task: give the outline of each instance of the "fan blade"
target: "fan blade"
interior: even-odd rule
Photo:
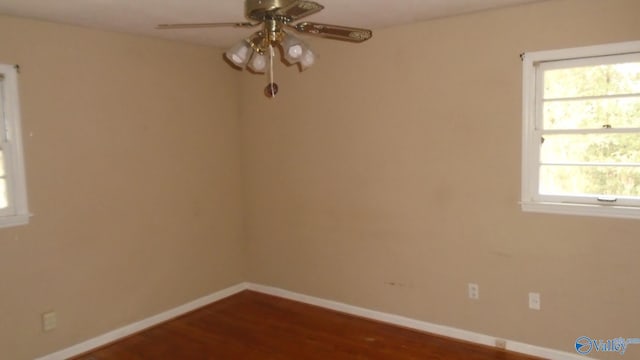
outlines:
[[[261,23],[239,22],[235,23],[198,23],[176,24],[163,24],[157,25],[156,29],[178,29],[201,28],[226,27],[235,27],[248,28],[255,27]]]
[[[294,2],[287,6],[277,10],[278,15],[286,16],[287,22],[291,22],[313,14],[322,10],[324,6],[312,1],[299,0]]]
[[[297,31],[327,38],[353,42],[362,42],[372,38],[372,31],[367,29],[356,28],[308,22],[304,22],[290,26],[297,30]]]

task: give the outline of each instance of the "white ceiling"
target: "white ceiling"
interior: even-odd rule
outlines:
[[[222,47],[227,47],[255,30],[231,28],[223,28],[176,30],[155,30],[155,25],[162,23],[220,22],[244,21],[244,2],[240,0],[0,0],[0,13],[121,32],[145,35]],[[517,5],[542,0],[351,0],[315,0],[325,6],[324,10],[305,19],[314,22],[378,29],[397,25],[500,7]]]

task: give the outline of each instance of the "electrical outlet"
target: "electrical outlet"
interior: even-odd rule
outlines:
[[[529,292],[529,308],[535,310],[540,310],[541,308],[541,304],[540,293]]]
[[[45,332],[51,331],[55,329],[57,325],[57,316],[55,312],[47,312],[49,313],[44,313],[42,316],[42,327]]]
[[[474,283],[469,283],[468,286],[468,295],[469,299],[478,300],[479,298],[479,285]]]

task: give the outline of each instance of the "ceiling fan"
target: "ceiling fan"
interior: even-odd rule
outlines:
[[[332,39],[358,43],[368,40],[372,37],[372,31],[367,29],[308,22],[293,23],[303,18],[321,11],[325,7],[316,2],[303,0],[245,0],[245,16],[250,22],[212,23],[162,24],[158,25],[156,29],[179,29],[225,27],[252,28],[262,24],[262,28],[227,51],[225,55],[230,62],[241,68],[247,67],[255,73],[265,73],[269,67],[270,82],[265,89],[265,94],[269,97],[274,97],[279,89],[273,80],[273,59],[275,55],[274,48],[280,47],[285,60],[292,65],[297,63],[302,71],[313,65],[315,61],[315,54],[305,43],[285,30],[292,30],[300,33]]]

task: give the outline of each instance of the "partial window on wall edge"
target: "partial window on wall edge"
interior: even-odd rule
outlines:
[[[18,89],[18,67],[14,65],[0,64],[0,227],[7,227],[27,224],[30,216],[27,204],[27,198],[21,128],[20,107]]]

